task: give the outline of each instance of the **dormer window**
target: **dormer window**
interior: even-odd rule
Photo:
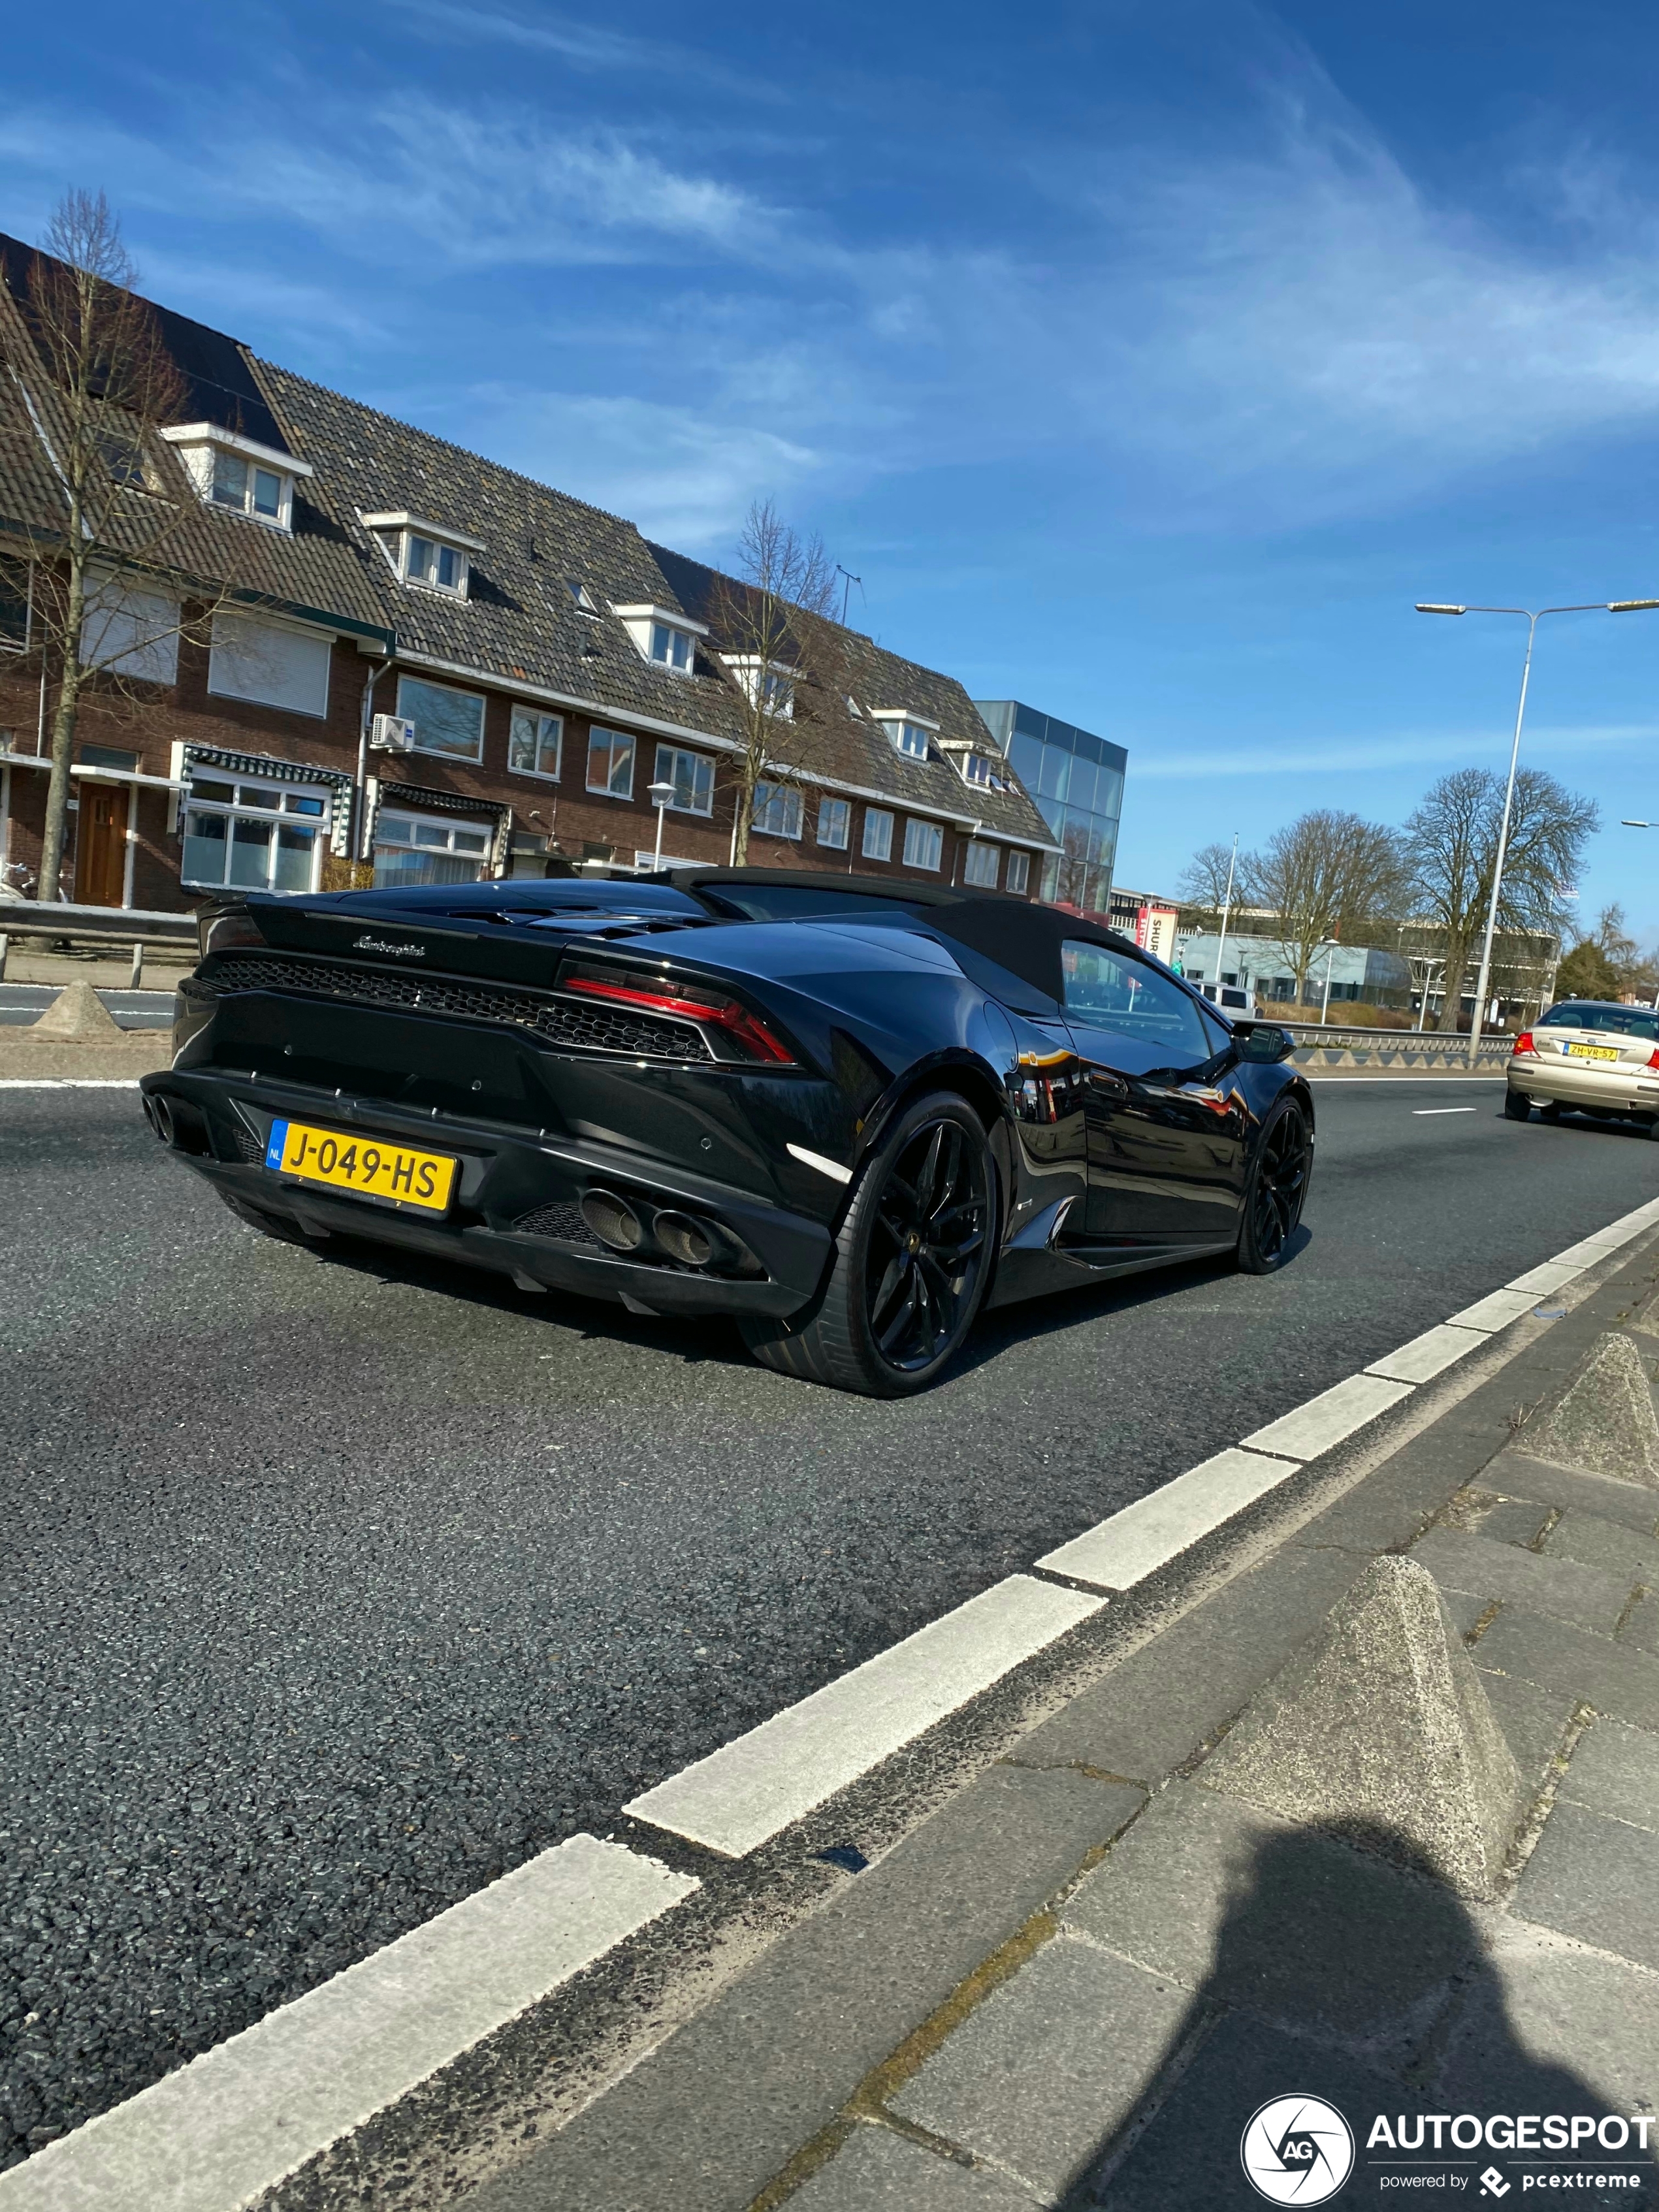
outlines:
[[[750,654],[723,656],[725,664],[751,702],[759,704],[765,713],[792,718],[795,683],[802,672],[784,664],[764,660],[761,656]]]
[[[406,511],[363,515],[362,521],[374,532],[394,570],[404,581],[454,598],[467,597],[471,555],[485,551],[483,543]]]
[[[1011,787],[1002,772],[1002,764],[1000,759],[977,751],[967,750],[957,754],[957,764],[964,781],[971,787],[992,792],[1004,792]]]
[[[694,670],[696,639],[707,635],[707,626],[695,622],[680,612],[647,603],[612,607],[643,657],[657,665],[689,674]]]
[[[268,527],[291,532],[293,489],[296,478],[313,474],[311,464],[216,425],[200,423],[162,429],[161,437],[173,446],[202,498],[209,504],[246,516]]]
[[[931,738],[938,732],[939,725],[907,710],[890,708],[872,710],[872,718],[883,729],[896,751],[905,757],[923,761],[927,757]]]

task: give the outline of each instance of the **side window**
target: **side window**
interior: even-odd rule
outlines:
[[[1174,981],[1138,962],[1125,959],[1105,947],[1083,940],[1066,939],[1062,947],[1065,1009],[1093,1026],[1139,1039],[1168,1052],[1171,1064],[1191,1065],[1209,1058],[1216,1049],[1196,1006]]]

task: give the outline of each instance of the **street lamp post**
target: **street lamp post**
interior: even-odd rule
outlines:
[[[648,794],[656,810],[656,828],[653,859],[653,872],[660,872],[665,808],[674,796],[675,787],[672,781],[654,781],[647,787]]]
[[[1528,620],[1528,629],[1506,788],[1495,860],[1477,988],[1472,1014],[1468,1061],[1474,1066],[1489,988],[1492,951],[1510,830],[1522,732],[1536,625],[1546,615],[1573,611],[1636,611],[1659,608],[1659,599],[1634,599],[1611,603],[1583,603],[1569,606],[1553,606],[1534,611],[1524,609],[1417,603],[1417,612],[1461,617],[1466,613],[1512,615]]]
[[[1632,827],[1646,830],[1659,826],[1649,820],[1643,818],[1623,817],[1621,821],[1621,826]],[[1654,1005],[1655,1011],[1659,1011],[1659,987],[1656,987]]]
[[[1328,1025],[1328,1010],[1334,951],[1337,948],[1339,940],[1332,939],[1328,945],[1321,1021],[1322,1026]]]
[[[1236,830],[1233,841],[1220,929],[1216,971],[1216,1003],[1218,1009],[1221,1005],[1222,977],[1233,892],[1239,836]]]

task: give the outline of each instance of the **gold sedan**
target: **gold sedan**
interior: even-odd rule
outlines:
[[[1516,1041],[1508,1066],[1504,1112],[1512,1119],[1526,1121],[1535,1105],[1547,1120],[1556,1120],[1564,1110],[1577,1110],[1597,1119],[1631,1118],[1644,1125],[1650,1133],[1659,1137],[1659,1010],[1608,1002],[1571,1000],[1552,1008]]]

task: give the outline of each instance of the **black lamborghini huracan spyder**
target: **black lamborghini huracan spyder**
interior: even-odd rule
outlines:
[[[252,896],[202,915],[202,962],[179,992],[172,1066],[143,1079],[145,1115],[246,1223],[288,1239],[358,1237],[505,1272],[526,1290],[552,1286],[655,1315],[731,1314],[758,1359],[786,1373],[876,1396],[925,1388],[959,1349],[980,1309],[1184,1259],[1233,1254],[1249,1272],[1271,1272],[1289,1255],[1312,1167],[1314,1108],[1282,1030],[1224,1019],[1158,962],[1088,920],[991,893],[804,872],[692,868],[646,879],[522,881],[310,896]]]

